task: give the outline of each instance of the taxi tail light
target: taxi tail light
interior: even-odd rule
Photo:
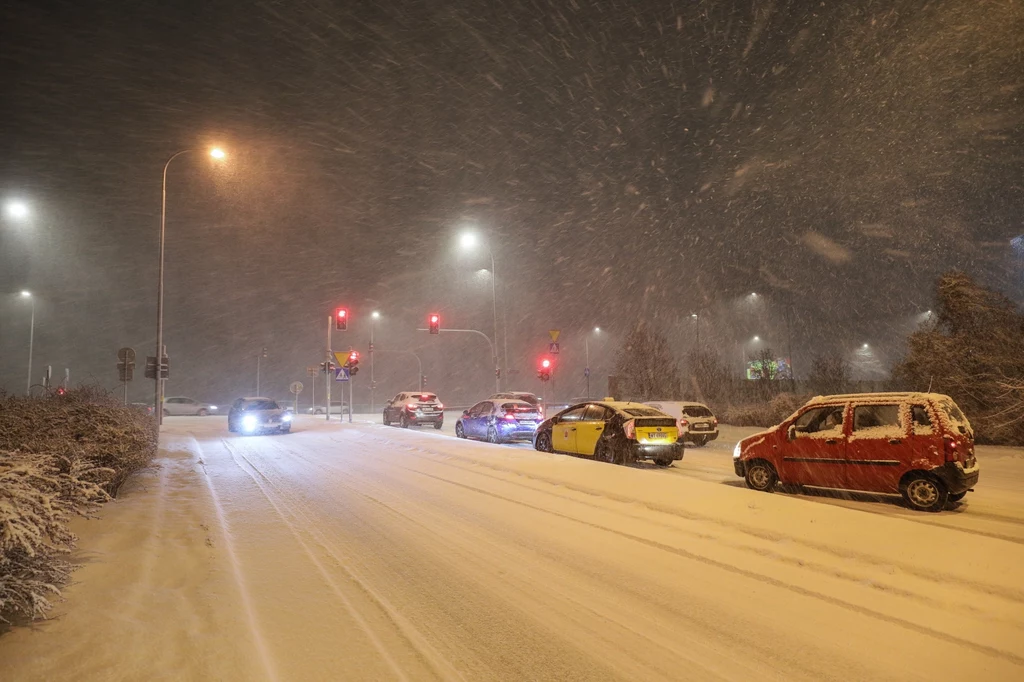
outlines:
[[[955,440],[947,436],[944,439],[944,453],[946,462],[953,462],[957,461],[957,455],[958,445]]]
[[[635,420],[629,420],[624,423],[623,428],[626,439],[635,439],[636,435],[635,430]]]

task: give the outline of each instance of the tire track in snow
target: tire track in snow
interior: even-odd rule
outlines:
[[[883,560],[871,555],[813,541],[774,530],[769,531],[703,514],[655,503],[646,502],[627,496],[574,484],[565,480],[546,477],[443,451],[436,451],[421,446],[391,440],[384,437],[385,441],[416,457],[441,465],[484,476],[489,476],[478,471],[480,467],[562,488],[594,497],[636,506],[688,520],[706,523],[737,531],[760,539],[776,542],[783,540],[821,552],[879,567],[893,566],[908,574],[925,581],[939,585],[955,584],[988,595],[1024,604],[1024,591],[1003,588],[963,577],[942,573],[939,567],[925,571],[911,564]],[[491,476],[489,477],[531,490],[539,490],[520,481]],[[455,460],[471,464],[472,468],[458,465],[446,460]],[[919,521],[930,528],[938,525]],[[599,505],[590,504],[601,509]],[[599,466],[607,465],[594,463]]]
[[[416,472],[423,476],[511,503],[553,515],[623,537],[651,547],[783,589],[886,622],[950,643],[970,648],[980,653],[1001,658],[1020,666],[1024,666],[1024,657],[1016,654],[973,642],[918,624],[834,597],[724,562],[663,543],[530,504],[478,488],[421,472]]]
[[[224,439],[223,444],[237,466],[250,477],[270,504],[334,593],[367,636],[383,659],[400,680],[409,680],[404,671],[391,655],[369,623],[365,620],[320,561],[316,557],[294,522],[288,519],[289,515],[303,520],[309,535],[314,536],[314,540],[387,616],[421,659],[435,674],[444,679],[464,679],[461,674],[428,643],[421,633],[347,564],[329,545],[329,541],[315,530],[316,526],[308,516],[293,504],[286,501],[287,495],[248,458],[231,443]],[[274,488],[274,496],[267,491],[268,486]],[[239,462],[238,458],[244,460],[248,467]],[[281,506],[288,508],[286,513]],[[275,497],[281,497],[280,503]]]
[[[203,472],[202,477],[212,498],[223,540],[230,562],[233,575],[243,603],[247,625],[252,635],[260,663],[268,679],[275,682],[280,679],[265,639],[259,626],[252,600],[232,538],[230,529],[222,503],[206,467],[202,454],[202,448],[194,435],[190,437]]]

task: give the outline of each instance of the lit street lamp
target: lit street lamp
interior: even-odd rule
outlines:
[[[154,412],[158,425],[162,424],[163,418],[162,397],[163,381],[161,377],[163,362],[163,301],[164,279],[165,238],[167,192],[167,174],[170,163],[176,158],[184,154],[196,151],[195,149],[185,149],[174,154],[168,159],[163,168],[162,183],[162,203],[159,242],[159,256],[157,302],[156,374],[155,381],[155,393]],[[217,160],[225,159],[225,152],[219,148],[212,148],[209,153],[211,157]]]
[[[496,274],[495,263],[493,253],[489,247],[484,246],[491,262],[492,305],[494,336],[494,358],[495,374],[498,378],[497,383],[500,392],[500,375],[501,375],[497,352],[498,336],[497,314],[496,307]],[[468,231],[462,233],[459,240],[461,248],[466,251],[472,251],[480,245],[480,241],[478,237],[474,232]],[[507,371],[507,337],[505,340],[505,362]]]
[[[17,220],[22,220],[28,217],[30,212],[28,205],[24,202],[19,200],[13,200],[6,203],[5,208],[5,212],[8,217]]]
[[[29,291],[25,290],[20,292],[21,298],[28,298],[31,304],[30,333],[28,363],[28,375],[26,391],[26,395],[31,395],[32,369],[33,343],[34,339],[34,307],[35,299]]]

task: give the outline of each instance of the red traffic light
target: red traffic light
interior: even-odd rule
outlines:
[[[440,328],[440,318],[439,314],[435,313],[431,313],[428,317],[428,325],[430,334],[439,334]]]
[[[542,357],[538,366],[537,375],[540,380],[545,382],[550,380],[553,369],[554,361],[549,357]]]
[[[541,363],[542,368],[546,368],[544,369],[550,368],[552,363],[550,359],[544,358]]]
[[[338,308],[335,312],[336,329],[340,331],[346,331],[348,323],[348,310],[344,308]]]

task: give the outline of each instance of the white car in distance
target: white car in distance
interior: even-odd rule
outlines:
[[[163,415],[167,416],[205,416],[216,413],[219,408],[215,405],[201,402],[188,397],[166,397],[164,400]]]

